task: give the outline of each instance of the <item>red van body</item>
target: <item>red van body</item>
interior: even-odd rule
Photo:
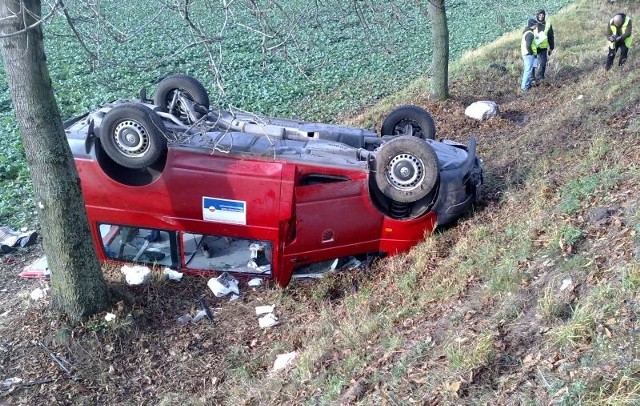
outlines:
[[[390,135],[379,135],[374,131],[342,126],[256,116],[252,114],[210,109],[204,87],[192,78],[177,74],[160,83],[153,102],[145,99],[116,101],[64,124],[80,177],[85,205],[99,259],[103,261],[131,262],[165,267],[189,273],[208,274],[227,272],[242,276],[266,276],[285,287],[294,274],[335,266],[348,258],[361,259],[407,252],[440,224],[452,223],[464,214],[473,203],[482,180],[481,161],[475,156],[475,138],[467,146],[453,141],[434,141],[435,127],[429,114],[415,106],[403,106],[390,114],[382,127]]]

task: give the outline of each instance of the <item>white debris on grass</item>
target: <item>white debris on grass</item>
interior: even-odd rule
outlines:
[[[572,285],[572,281],[571,277],[566,277],[568,278],[563,279],[560,289],[560,291],[563,291],[570,287]]]
[[[180,316],[177,320],[178,324],[183,325],[187,324],[188,323],[193,320],[192,316],[190,314],[186,314],[182,316]]]
[[[212,291],[216,297],[223,297],[231,293],[240,294],[238,286],[238,281],[232,276],[226,272],[216,278],[211,278],[207,283],[208,286]]]
[[[193,317],[192,322],[195,323],[199,321],[203,318],[206,317],[206,312],[205,310],[201,310]]]
[[[163,273],[167,279],[176,281],[180,281],[183,277],[183,273],[176,271],[173,270],[169,268],[164,268]]]
[[[150,267],[137,265],[132,266],[126,265],[122,265],[121,272],[125,275],[125,279],[128,285],[139,285],[146,284],[150,281],[151,271]]]
[[[300,354],[296,351],[288,353],[277,355],[272,370],[274,372],[281,370],[292,364],[298,356]]]
[[[269,313],[258,319],[260,328],[267,328],[275,326],[279,324],[278,318],[272,313]]]
[[[30,294],[30,298],[35,301],[40,300],[46,297],[48,288],[43,289],[41,288],[35,288]]]
[[[230,297],[229,301],[231,302],[232,301],[236,301],[241,296],[234,294],[233,293]]]
[[[256,311],[256,315],[261,315],[271,313],[273,312],[275,308],[275,304],[271,305],[256,306],[255,311]]]
[[[2,390],[7,390],[11,388],[12,386],[21,382],[22,382],[22,379],[17,377],[11,377],[13,378],[4,379],[6,380],[2,381],[1,386]]]
[[[262,285],[262,278],[254,278],[250,280],[249,280],[247,284],[251,287],[257,287]]]
[[[116,315],[112,313],[107,313],[105,316],[105,320],[108,322],[112,321],[116,319]]]

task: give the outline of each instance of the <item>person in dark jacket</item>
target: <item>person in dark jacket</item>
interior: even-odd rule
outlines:
[[[534,68],[536,61],[537,48],[534,40],[535,36],[534,31],[537,26],[537,21],[534,19],[529,19],[524,29],[521,42],[521,53],[523,60],[523,74],[521,84],[521,89],[524,91],[528,91],[531,87],[534,75]]]
[[[537,26],[534,32],[537,47],[538,73],[535,79],[539,81],[544,79],[548,58],[551,54],[555,46],[555,41],[553,28],[550,21],[546,17],[546,13],[544,9],[540,9],[536,13]]]
[[[606,61],[605,68],[608,72],[612,66],[618,49],[621,51],[618,66],[623,66],[627,59],[629,49],[631,46],[633,37],[632,32],[632,25],[631,18],[623,13],[618,13],[610,20],[607,32],[607,37],[609,45],[608,55]]]

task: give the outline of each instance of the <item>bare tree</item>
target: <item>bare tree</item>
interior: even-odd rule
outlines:
[[[72,323],[76,324],[88,316],[106,309],[109,305],[109,295],[94,249],[81,193],[80,182],[54,95],[45,57],[41,25],[43,21],[41,0],[0,0],[0,31],[1,49],[15,112],[32,178],[45,249],[51,271],[52,303],[54,307],[63,311]]]
[[[443,100],[448,98],[448,73],[449,51],[449,34],[445,6],[445,0],[429,0],[428,9],[432,24],[432,41],[433,45],[432,64],[432,75],[430,89],[431,97],[435,100]]]

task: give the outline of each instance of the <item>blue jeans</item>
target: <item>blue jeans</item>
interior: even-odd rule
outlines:
[[[536,55],[523,55],[523,73],[521,85],[521,90],[530,90],[533,79],[534,68],[534,64],[536,60]]]

